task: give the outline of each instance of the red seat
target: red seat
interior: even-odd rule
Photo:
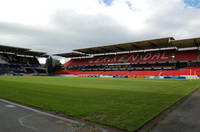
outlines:
[[[65,62],[65,66],[69,66],[88,65],[105,64],[126,63],[142,63],[159,62],[178,61],[186,61],[199,60],[198,50],[188,50],[184,51],[170,50],[163,50],[161,51],[150,51],[146,52],[130,53],[106,55],[95,56],[90,58],[86,58],[72,59],[66,63]],[[56,73],[60,74],[64,74],[85,75],[117,75],[138,76],[156,76],[160,75],[165,76],[174,75],[172,76],[183,75],[200,75],[200,68],[196,67],[188,67],[188,68],[177,70],[164,70],[156,69],[155,71],[151,70],[131,71],[79,71],[78,69],[74,70],[64,70]],[[148,65],[144,67],[148,70]]]

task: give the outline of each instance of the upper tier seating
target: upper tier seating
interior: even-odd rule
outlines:
[[[0,53],[0,73],[46,73],[48,72],[44,69],[40,68],[41,66],[39,62],[36,57],[19,56],[12,54]]]
[[[180,51],[176,52],[176,57],[172,60],[178,61],[182,61],[193,60],[197,60],[198,58],[198,50],[188,50],[186,51]]]
[[[91,58],[72,59],[68,62],[64,65],[66,66],[79,65],[88,65],[103,64],[107,64],[126,63],[154,63],[158,62],[163,63],[161,62],[176,61],[187,61],[198,60],[198,50],[177,51],[175,51],[177,50],[165,50],[161,51],[150,51],[146,52],[130,53],[121,54],[111,55],[107,55],[95,56]]]
[[[0,64],[7,64],[7,62],[1,58],[1,55],[0,57]]]
[[[20,65],[30,67],[28,66],[33,67],[41,66],[40,65],[38,61],[35,57],[29,57],[19,56],[12,54],[6,54],[0,53],[0,64],[16,65]]]

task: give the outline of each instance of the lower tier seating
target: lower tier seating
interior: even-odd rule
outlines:
[[[152,71],[148,70],[142,71],[85,71],[69,70],[63,70],[59,72],[56,73],[58,74],[64,74],[68,75],[66,74],[77,75],[123,75],[131,77],[140,76],[172,76],[189,75],[200,75],[200,67],[190,67],[186,68],[177,70],[162,70]]]

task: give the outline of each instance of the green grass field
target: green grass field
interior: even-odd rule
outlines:
[[[156,80],[134,79],[114,79],[80,78],[51,77],[8,77],[2,76],[0,79],[0,98],[11,100],[24,104],[55,112],[61,113],[78,118],[110,126],[131,132],[142,126],[143,124],[167,108],[181,98],[200,86],[200,81],[196,80]]]

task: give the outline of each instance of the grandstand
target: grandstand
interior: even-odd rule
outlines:
[[[42,68],[37,58],[40,57],[47,57],[49,56],[45,54],[47,53],[41,52],[33,51],[29,49],[25,48],[14,47],[8,46],[0,45],[0,72],[1,76],[2,74],[21,75],[25,74],[42,75],[47,74],[47,72],[46,68]]]
[[[56,74],[73,75],[85,76],[92,75],[102,75],[123,76],[132,77],[155,76],[189,76],[193,75],[197,76],[200,75],[200,53],[199,49],[200,43],[200,38],[194,38],[179,40],[175,40],[172,36],[167,38],[162,38],[150,40],[141,41],[119,44],[104,46],[95,47],[79,49],[75,49],[74,51],[69,53],[55,54],[55,55],[71,59],[65,64],[64,63],[65,69]]]

